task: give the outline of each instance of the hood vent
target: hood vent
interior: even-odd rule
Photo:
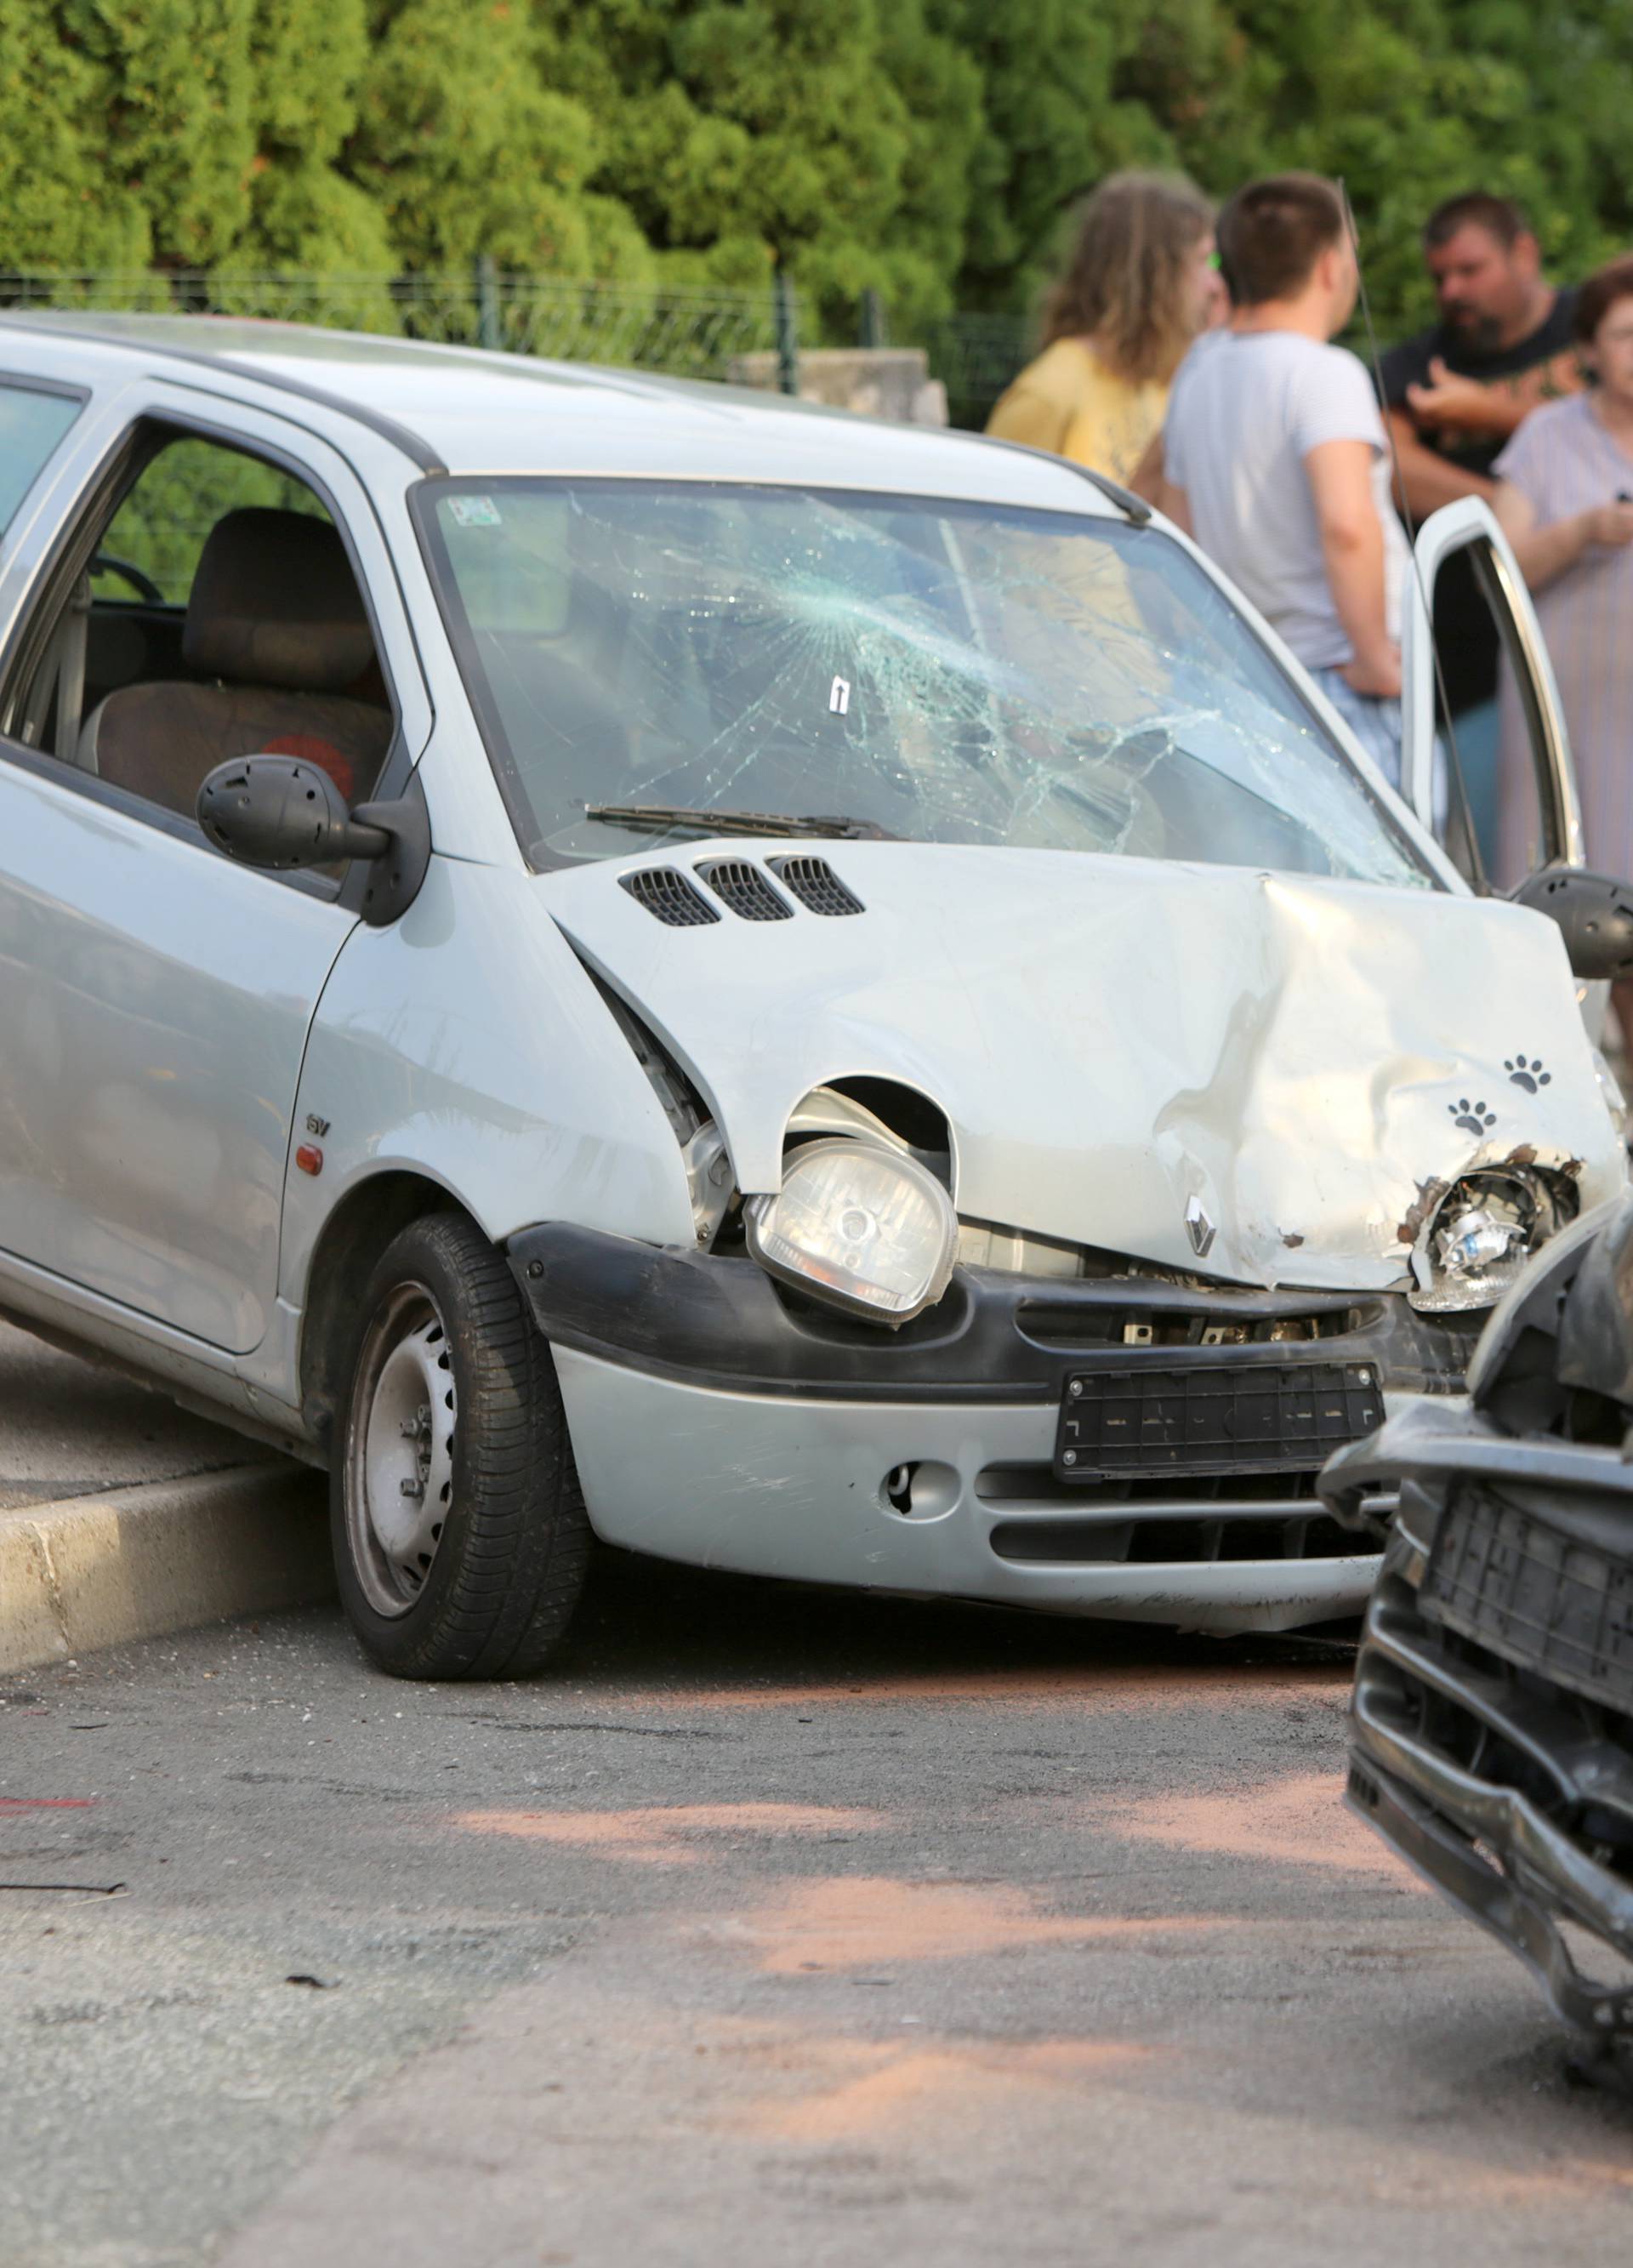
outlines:
[[[656,918],[670,926],[710,925],[722,918],[682,873],[673,867],[642,868],[620,877],[621,886]]]
[[[865,907],[842,882],[825,859],[810,854],[793,854],[773,858],[769,864],[790,891],[812,913],[827,917],[839,917],[862,913]]]
[[[792,918],[792,910],[754,862],[739,858],[723,858],[708,862],[698,870],[709,885],[732,911],[745,920],[760,922]]]

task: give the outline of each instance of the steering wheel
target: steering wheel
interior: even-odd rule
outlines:
[[[99,552],[92,558],[89,571],[92,577],[99,573],[113,574],[127,581],[132,587],[142,602],[152,605],[165,604],[163,592],[143,570],[132,563],[104,552]]]

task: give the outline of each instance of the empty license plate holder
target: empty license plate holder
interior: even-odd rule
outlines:
[[[1376,1368],[1371,1363],[1247,1362],[1155,1364],[1139,1359],[1075,1367],[1063,1382],[1055,1455],[1055,1475],[1063,1482],[1090,1484],[1125,1477],[1315,1470],[1337,1448],[1374,1431],[1384,1420],[1383,1395]]]

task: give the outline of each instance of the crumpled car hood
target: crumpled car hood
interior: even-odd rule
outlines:
[[[712,858],[774,856],[783,845],[717,842],[540,877],[543,902],[585,960],[638,1009],[710,1101],[745,1192],[776,1189],[788,1115],[810,1088],[836,1077],[886,1076],[923,1090],[951,1120],[960,1214],[1254,1285],[1377,1290],[1402,1280],[1412,1233],[1406,1221],[1425,1186],[1521,1152],[1578,1172],[1585,1204],[1612,1195],[1626,1180],[1625,1160],[1597,1082],[1562,942],[1546,919],[1503,902],[1220,867],[979,847],[836,842],[811,844],[864,903],[862,914],[748,922],[725,909],[712,925],[667,927],[619,885],[637,865],[695,869]],[[1195,1197],[1216,1233],[1200,1263],[1185,1222]]]

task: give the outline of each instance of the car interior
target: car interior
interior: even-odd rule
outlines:
[[[104,520],[90,564],[59,608],[9,726],[17,739],[167,811],[191,817],[203,777],[222,761],[261,753],[298,756],[326,770],[349,802],[366,798],[378,778],[395,725],[367,613],[340,533],[314,490],[277,467],[195,435],[157,435],[138,458],[139,468]]]

